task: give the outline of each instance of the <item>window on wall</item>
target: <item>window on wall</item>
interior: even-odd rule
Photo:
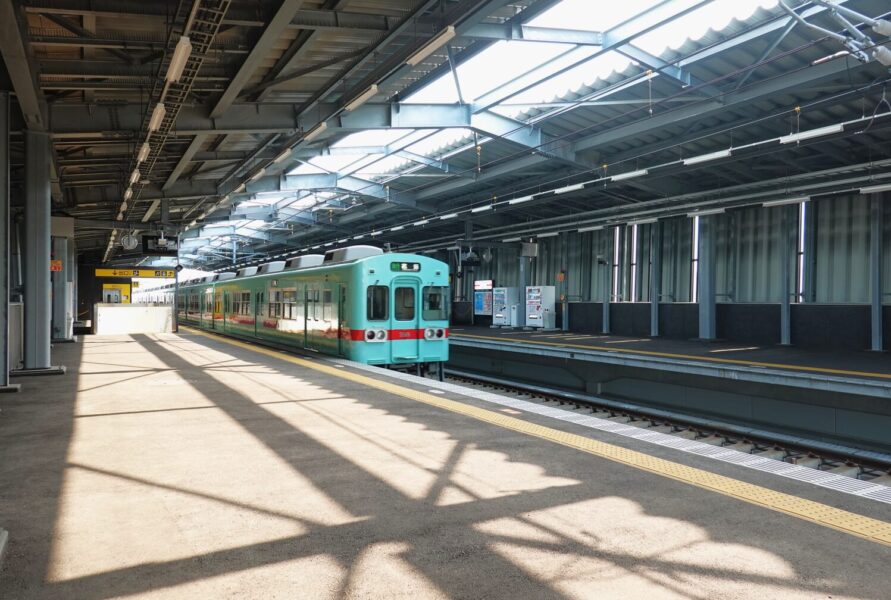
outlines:
[[[388,308],[389,286],[372,285],[367,288],[366,302],[367,310],[367,319],[371,321],[378,321],[389,319]]]

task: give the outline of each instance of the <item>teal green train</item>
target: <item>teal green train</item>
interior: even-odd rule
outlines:
[[[309,255],[242,269],[237,273],[221,273],[181,285],[177,301],[177,319],[179,323],[240,338],[264,341],[277,345],[310,350],[373,365],[416,365],[419,371],[433,363],[448,361],[448,327],[449,305],[448,264],[425,256],[403,253],[386,253],[369,246],[354,246],[331,251],[324,255]]]

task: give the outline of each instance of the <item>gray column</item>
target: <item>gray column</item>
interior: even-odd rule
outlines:
[[[0,91],[0,392],[18,391],[19,386],[9,384],[9,269],[10,235],[9,218],[10,214],[9,171],[9,114],[10,94],[6,91]]]
[[[651,226],[651,232],[650,257],[651,261],[650,268],[650,336],[655,337],[660,336],[659,311],[659,307],[661,298],[662,284],[662,256],[663,234],[663,221],[658,221]]]
[[[50,272],[51,197],[50,170],[50,139],[47,133],[27,130],[25,134],[25,280],[24,317],[24,372],[54,373],[61,371],[50,366],[51,310]]]
[[[793,291],[790,281],[791,273],[791,267],[790,262],[794,254],[792,246],[795,242],[793,233],[795,229],[793,225],[795,221],[793,215],[796,210],[800,210],[800,205],[790,205],[779,208],[783,211],[781,217],[781,263],[780,268],[781,318],[780,322],[781,328],[780,345],[791,345],[791,299]]]
[[[612,292],[612,277],[615,265],[614,266],[615,257],[614,253],[615,241],[615,237],[618,233],[617,228],[611,228],[612,235],[607,236],[608,242],[608,247],[602,266],[603,270],[602,277],[603,284],[602,299],[602,333],[606,334],[610,334],[610,307]]]
[[[529,258],[523,256],[521,251],[519,256],[518,275],[518,302],[517,321],[516,325],[519,327],[525,327],[526,323],[526,287],[528,285],[528,276]]]
[[[799,302],[804,303],[815,302],[815,282],[814,273],[815,269],[816,239],[816,214],[817,204],[811,201],[802,204],[802,210],[805,210],[805,216],[803,220],[804,226],[804,241],[802,267],[803,265],[803,291]]]
[[[880,351],[884,350],[883,341],[882,302],[883,297],[882,266],[883,209],[881,195],[873,194],[870,201],[870,289],[871,311],[871,351]]]
[[[715,255],[716,219],[714,215],[700,217],[699,222],[698,284],[699,330],[699,339],[710,340],[716,339],[716,272]]]

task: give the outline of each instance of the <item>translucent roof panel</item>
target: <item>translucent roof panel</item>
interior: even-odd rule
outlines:
[[[461,128],[454,128],[450,129],[444,129],[408,147],[407,150],[419,154],[430,157],[439,155],[444,147],[450,146],[460,141],[471,138],[472,134],[472,130]]]
[[[414,129],[372,129],[351,134],[331,145],[334,147],[353,147],[376,146],[386,146],[391,144],[410,134],[414,133]]]
[[[635,15],[639,14],[660,3],[661,0],[623,0],[619,2],[599,2],[595,10],[592,10],[592,0],[564,0],[530,21],[529,24],[534,26],[596,31],[605,31]]]

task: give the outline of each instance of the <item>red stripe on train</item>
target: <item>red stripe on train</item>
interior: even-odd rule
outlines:
[[[424,333],[425,329],[393,329],[387,331],[387,338],[389,341],[410,340],[424,339]],[[365,330],[351,330],[349,338],[353,341],[365,341]],[[449,329],[444,329],[444,338],[438,338],[443,339],[448,337],[449,333]]]

